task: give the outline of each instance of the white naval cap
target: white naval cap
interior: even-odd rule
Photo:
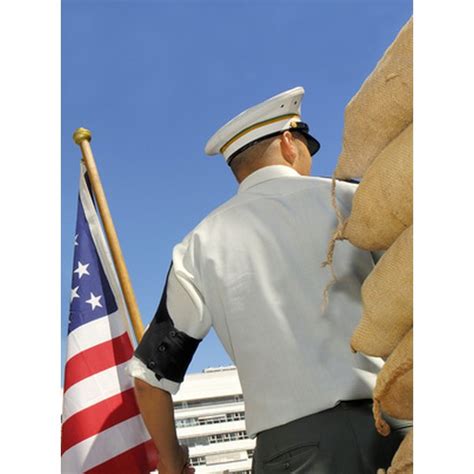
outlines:
[[[301,121],[301,104],[304,94],[304,87],[295,87],[272,97],[244,111],[225,124],[208,141],[205,148],[205,154],[212,155],[222,153],[228,164],[240,152],[261,140],[268,137],[277,135],[287,130],[297,131],[306,137],[311,155],[315,154],[320,148],[319,142],[308,133],[309,129],[308,125]]]

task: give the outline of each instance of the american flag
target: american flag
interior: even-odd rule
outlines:
[[[156,470],[157,453],[142,420],[134,395],[132,378],[125,372],[125,366],[134,353],[126,317],[127,312],[109,250],[104,238],[94,204],[85,168],[82,162],[76,230],[67,345],[67,359],[65,368],[62,422],[61,455],[62,473],[106,474],[111,473],[143,474]]]

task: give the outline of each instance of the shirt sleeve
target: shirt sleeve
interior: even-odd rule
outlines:
[[[351,212],[354,195],[358,188],[358,183],[349,182],[340,180],[337,180],[336,185],[336,194],[338,205],[342,207],[342,211],[345,217],[349,216]]]
[[[211,318],[202,295],[198,288],[196,274],[193,268],[193,257],[189,253],[185,242],[175,247],[173,254],[173,260],[159,306],[137,349],[128,367],[129,373],[133,376],[141,379],[152,385],[163,389],[173,394],[177,393],[189,365],[200,342],[207,334],[211,326]]]

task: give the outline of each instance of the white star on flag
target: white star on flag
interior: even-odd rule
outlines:
[[[93,311],[97,306],[101,308],[103,307],[99,301],[102,296],[103,295],[95,296],[91,291],[90,295],[91,295],[90,299],[85,302],[90,303]]]
[[[78,291],[79,286],[75,287],[76,288],[71,289],[71,299],[70,301],[72,302],[74,298],[80,298],[80,294],[79,296]]]
[[[79,260],[78,262],[78,267],[75,271],[74,269],[74,273],[78,273],[79,277],[79,280],[84,274],[89,275],[90,275],[87,269],[89,265],[90,264],[82,264]]]
[[[78,246],[79,245],[77,241],[78,235],[77,233],[74,238],[74,246]]]

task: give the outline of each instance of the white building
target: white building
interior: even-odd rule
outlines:
[[[249,439],[246,434],[244,405],[241,386],[235,366],[206,369],[201,373],[187,375],[181,385],[179,392],[173,396],[177,434],[181,444],[189,447],[190,462],[196,468],[196,474],[223,473],[229,473],[250,474],[253,454],[255,446],[255,439]]]

